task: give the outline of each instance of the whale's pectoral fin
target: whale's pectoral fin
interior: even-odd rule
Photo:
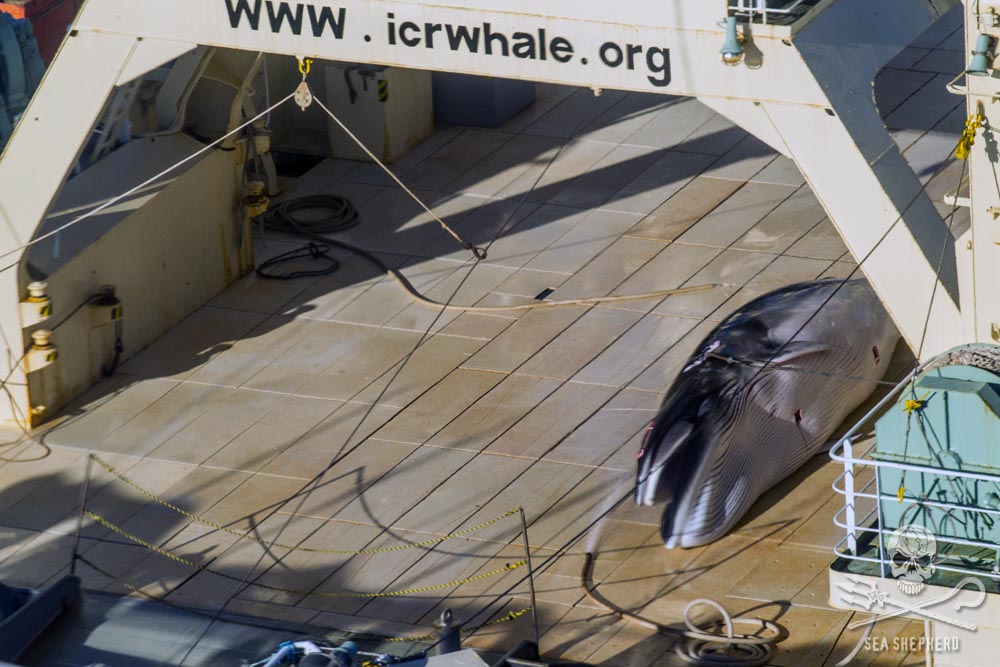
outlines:
[[[769,415],[781,423],[793,424],[796,429],[810,428],[807,422],[809,397],[802,397],[799,392],[799,387],[802,376],[797,373],[782,372],[781,366],[806,356],[830,351],[832,347],[825,344],[806,341],[793,341],[787,345],[783,351],[773,359],[772,363],[765,372],[768,376],[766,381],[757,383],[752,394],[752,402]]]
[[[833,348],[827,344],[809,341],[791,341],[785,345],[771,361],[774,364],[783,364],[807,355],[830,351]]]
[[[686,419],[668,425],[656,424],[647,437],[639,454],[636,494],[636,502],[640,505],[650,505],[670,499],[677,493],[677,479],[681,472],[676,465],[677,455],[690,440],[694,430],[694,424]]]

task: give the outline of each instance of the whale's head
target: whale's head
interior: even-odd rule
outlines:
[[[694,547],[723,537],[765,491],[817,451],[842,418],[876,386],[832,379],[845,364],[881,379],[887,364],[879,364],[881,351],[891,351],[898,336],[888,316],[865,281],[820,280],[788,286],[762,296],[740,308],[705,339],[671,386],[655,419],[649,425],[637,460],[636,503],[644,505],[664,505],[660,531],[667,547]],[[842,413],[829,409],[802,413],[803,402],[814,401],[825,394],[825,401],[837,401]]]
[[[821,290],[813,289],[804,300],[801,294],[778,294],[765,304],[752,304],[721,325],[705,340],[672,384],[655,419],[649,424],[638,458],[635,500],[640,505],[664,505],[660,531],[667,547],[689,547],[703,545],[724,536],[752,504],[758,480],[772,465],[761,457],[778,454],[761,446],[766,441],[771,419],[796,419],[793,408],[786,410],[787,386],[773,372],[781,366],[805,356],[827,352],[832,348],[822,341],[787,340],[799,329],[815,299],[831,293],[826,283],[818,283]]]
[[[661,521],[661,534],[667,547],[694,546],[716,539],[717,527],[730,524],[728,518],[713,521],[710,516],[726,512],[724,495],[706,488],[706,475],[711,473],[719,453],[719,443],[727,438],[727,434],[739,428],[735,405],[745,380],[746,368],[714,359],[705,359],[697,367],[685,369],[667,397],[656,418],[649,424],[638,457],[636,503],[642,505],[665,505]],[[697,507],[701,520],[696,520],[692,515]]]

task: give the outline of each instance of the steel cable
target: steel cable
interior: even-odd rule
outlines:
[[[770,358],[760,365],[748,384],[766,370],[771,368],[773,361],[782,353],[789,342],[795,339],[822,310],[843,286],[847,284],[884,241],[910,208],[925,191],[926,186],[919,190],[902,209],[896,218],[876,241],[872,247],[860,260],[855,267],[820,305],[814,312],[787,340]],[[552,566],[559,557],[633,495],[638,485],[637,481],[629,490],[566,542],[534,569],[535,573],[540,573]],[[478,617],[512,593],[515,588],[526,580],[523,576],[506,590],[499,593],[470,619]],[[950,163],[951,150],[949,154],[928,180],[928,184],[939,176]],[[627,387],[631,381],[623,385]],[[642,370],[633,380],[641,374]]]
[[[368,418],[374,408],[389,389],[393,383],[415,354],[429,337],[446,309],[441,309],[424,331],[420,338],[397,366],[386,384],[372,402],[345,440],[345,447],[349,444],[355,435]],[[299,506],[306,501],[320,480],[341,460],[363,444],[363,440],[348,449],[347,453],[338,453],[325,468],[312,477],[299,491],[285,499],[269,512],[265,520],[276,514],[282,507],[293,499],[304,493],[304,497]],[[492,245],[507,229],[517,212],[546,173],[551,165],[561,153],[566,144],[563,144],[538,177],[520,199],[515,207],[482,252],[474,252],[477,260],[484,258]],[[231,600],[248,587],[247,581],[263,560],[267,552],[265,551],[246,573],[240,587],[231,592],[217,611],[213,619],[191,646],[181,663],[190,655],[211,628],[212,624],[225,610]],[[446,304],[450,304],[464,286],[478,264],[473,263],[452,292]],[[315,530],[300,541],[300,544],[314,534]],[[278,557],[272,567],[282,562],[282,557]],[[405,189],[395,176],[386,168],[390,175]],[[183,582],[171,591],[175,591],[187,582]],[[220,556],[226,553],[230,547],[226,547]],[[285,524],[286,528],[291,520],[291,515]],[[254,579],[254,581],[263,576],[263,572]],[[307,73],[303,72],[303,82]],[[593,99],[587,110],[593,105]],[[358,143],[363,146],[360,141],[355,138]]]
[[[428,339],[435,326],[446,309],[442,308],[425,330],[421,337],[398,365],[389,380],[379,393],[378,397],[370,405],[362,417],[345,440],[345,446],[350,443],[354,436],[367,419],[374,407],[385,394],[416,352]],[[546,165],[527,191],[523,193],[515,206],[481,253],[484,259],[491,245],[506,232],[508,226],[518,211],[547,173],[550,167],[561,154],[567,144],[564,143]],[[333,458],[325,468],[314,476],[300,491],[287,498],[268,514],[268,518],[273,515],[288,502],[304,492],[305,496],[304,502],[316,487],[319,480],[342,459],[363,444],[363,440],[349,449],[347,454],[339,454]],[[445,305],[449,304],[455,298],[472,274],[477,264],[473,264],[456,286]],[[234,590],[216,612],[215,619],[223,613],[231,600],[248,587],[244,585],[239,590]],[[211,622],[197,639],[187,653],[185,658],[194,650],[211,627]],[[248,570],[244,578],[244,582],[256,569],[264,557],[263,553],[252,568]],[[593,97],[585,110],[580,125],[585,121],[594,102]],[[282,563],[282,557],[279,557],[272,566]],[[388,169],[384,167],[395,180],[402,185]],[[355,141],[364,148],[363,144],[355,137]],[[481,625],[472,630],[469,634],[479,628],[485,626]],[[476,258],[481,259],[480,254],[476,252]],[[316,532],[314,531],[304,539],[300,543]],[[305,72],[302,79],[305,80]]]
[[[664,298],[668,296],[696,293],[720,287],[714,283],[632,294],[537,302],[517,305],[495,306],[456,305],[449,302],[443,303],[430,299],[416,289],[406,276],[380,259],[377,255],[362,248],[327,236],[356,226],[360,221],[360,215],[349,201],[334,195],[317,195],[288,200],[263,216],[263,227],[273,231],[298,234],[312,241],[309,246],[289,252],[266,261],[257,268],[258,275],[267,278],[286,279],[299,277],[327,275],[337,270],[341,263],[326,253],[330,246],[341,248],[365,259],[393,278],[411,298],[422,304],[447,311],[494,313],[499,312],[513,312],[546,308],[587,305]],[[328,268],[314,271],[300,271],[287,274],[273,274],[268,271],[273,265],[306,257],[325,260],[332,263]],[[322,219],[311,221],[293,215],[296,211],[327,208],[332,212]]]
[[[428,540],[391,547],[354,550],[325,549],[282,544],[278,542],[262,540],[238,530],[232,529],[175,505],[139,485],[94,453],[89,457],[108,472],[147,498],[185,517],[215,530],[243,539],[255,542],[266,548],[275,548],[312,553],[343,555],[359,555],[387,553],[432,545],[448,540],[463,537],[488,527],[520,512],[520,508],[516,508],[466,529]]]

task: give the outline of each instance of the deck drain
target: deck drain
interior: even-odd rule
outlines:
[[[555,288],[546,288],[535,297],[535,300],[543,301],[551,295],[555,290]]]

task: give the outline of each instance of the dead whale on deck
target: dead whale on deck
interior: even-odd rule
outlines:
[[[838,425],[873,392],[877,384],[841,376],[879,380],[884,376],[898,336],[896,328],[866,281],[853,279],[837,290],[840,280],[825,280],[797,284],[766,294],[740,308],[707,337],[674,382],[649,429],[639,454],[636,503],[648,505],[665,503],[660,532],[667,548],[700,546],[724,536],[762,494],[822,450]]]

